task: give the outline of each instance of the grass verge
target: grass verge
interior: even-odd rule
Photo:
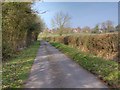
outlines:
[[[84,68],[96,75],[110,86],[114,88],[116,88],[120,87],[120,83],[119,85],[120,81],[119,82],[120,75],[120,71],[118,71],[118,64],[117,62],[104,60],[103,58],[99,58],[87,53],[81,52],[76,49],[66,45],[60,43],[52,42],[51,44],[55,47],[57,48],[66,54],[74,60],[80,65]]]
[[[3,67],[2,80],[3,78],[2,84],[2,88],[18,88],[23,87],[23,85],[25,81],[28,77],[28,75],[30,71],[32,65],[35,57],[36,55],[40,44],[38,43],[41,43],[37,41],[37,42],[34,43],[34,44],[27,48],[21,51],[20,54],[19,54],[13,58],[10,58],[12,59],[5,61],[7,62],[3,62]]]

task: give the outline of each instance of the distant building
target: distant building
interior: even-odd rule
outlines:
[[[71,30],[75,33],[80,33],[81,31],[82,30],[78,27],[79,28],[74,28]]]
[[[99,32],[102,33],[104,31],[101,29],[99,29]]]

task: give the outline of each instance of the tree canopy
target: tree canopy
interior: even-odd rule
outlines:
[[[28,47],[32,42],[37,40],[37,37],[40,31],[43,29],[44,25],[43,21],[32,11],[31,6],[32,3],[24,2],[7,2],[2,4],[2,27],[3,31],[2,29],[3,47],[3,58],[5,58],[10,57],[13,53],[17,53],[15,52],[21,49],[21,48]]]

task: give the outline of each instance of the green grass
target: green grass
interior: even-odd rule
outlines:
[[[2,77],[3,81],[2,84],[2,88],[18,88],[23,87],[23,85],[26,79],[27,81],[29,73],[31,69],[31,67],[32,65],[37,52],[40,44],[38,43],[41,43],[37,41],[37,42],[34,43],[34,44],[27,48],[21,51],[19,55],[18,53],[18,55],[14,57],[9,60],[8,60],[5,62],[3,62],[3,70]]]
[[[74,60],[80,65],[84,68],[96,75],[105,82],[112,87],[120,87],[120,83],[119,85],[120,81],[119,82],[120,75],[120,70],[118,73],[118,64],[117,62],[105,60],[102,58],[97,57],[90,54],[79,51],[76,49],[66,45],[58,43],[52,42],[51,44],[66,54]]]

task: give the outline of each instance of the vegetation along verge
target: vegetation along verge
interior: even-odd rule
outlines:
[[[61,51],[68,55],[70,57],[74,60],[80,65],[84,68],[96,75],[110,86],[113,87],[120,87],[119,83],[120,83],[119,79],[120,77],[120,71],[118,71],[118,63],[114,61],[111,61],[105,60],[102,58],[97,57],[93,55],[80,51],[77,51],[79,50],[70,46],[65,45],[60,43],[54,42],[52,42],[50,43]]]
[[[32,45],[25,49],[18,53],[20,54],[16,55],[9,60],[3,62],[3,70],[2,77],[3,79],[2,84],[2,88],[18,88],[23,87],[24,82],[25,82],[28,77],[28,75],[30,71],[32,65],[38,49],[39,47],[39,42],[37,41],[38,42],[34,42]]]

